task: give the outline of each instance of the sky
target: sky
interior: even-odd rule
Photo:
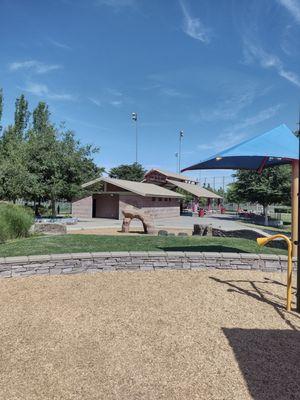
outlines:
[[[12,124],[15,98],[24,92],[32,111],[39,101],[46,101],[49,105],[53,120],[58,125],[63,122],[76,133],[83,143],[90,143],[101,148],[95,159],[96,163],[109,169],[115,165],[135,162],[135,128],[131,116],[132,111],[138,113],[138,161],[148,169],[154,167],[176,172],[179,132],[183,131],[181,167],[185,167],[200,161],[232,145],[284,123],[294,130],[296,126],[300,101],[300,0],[77,0],[0,0],[0,85],[4,92],[4,112],[2,125]],[[211,183],[214,175],[216,186],[221,186],[222,176],[226,176],[226,183],[231,171],[192,171],[189,176]]]

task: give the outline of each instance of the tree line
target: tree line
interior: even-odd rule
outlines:
[[[42,100],[31,113],[28,102],[23,94],[15,100],[14,123],[4,128],[1,125],[3,110],[3,90],[0,91],[0,199],[15,202],[19,199],[33,202],[38,205],[45,201],[49,201],[51,205],[52,216],[56,214],[56,203],[59,198],[70,201],[82,193],[81,184],[100,176],[104,169],[98,167],[93,160],[94,155],[99,152],[99,148],[92,145],[84,145],[75,137],[75,133],[64,126],[57,127],[51,120],[51,115],[48,105]]]
[[[258,203],[262,205],[264,209],[265,220],[265,224],[268,225],[268,207],[273,204],[291,205],[291,165],[283,165],[264,169],[261,174],[256,171],[241,170],[237,171],[235,175],[236,181],[230,185],[227,190],[226,197],[227,201],[238,204],[243,202]]]

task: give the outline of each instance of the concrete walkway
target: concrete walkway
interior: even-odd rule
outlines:
[[[159,219],[155,220],[155,227],[162,230],[173,229],[186,231],[188,230],[192,231],[194,224],[210,225],[214,228],[218,228],[224,230],[236,230],[245,229],[255,231],[265,235],[266,233],[261,230],[254,227],[253,228],[240,222],[232,215],[222,215],[218,214],[216,215],[206,216],[202,218],[197,217],[183,216],[172,218]],[[122,220],[118,220],[101,218],[95,218],[93,219],[85,219],[81,220],[76,224],[67,226],[67,230],[71,233],[72,231],[85,230],[111,229],[120,230],[122,225]],[[141,228],[141,221],[133,220],[131,227],[134,228]]]

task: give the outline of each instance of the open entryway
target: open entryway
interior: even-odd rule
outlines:
[[[119,195],[115,194],[98,194],[93,196],[93,217],[96,218],[109,218],[118,219],[119,217]]]

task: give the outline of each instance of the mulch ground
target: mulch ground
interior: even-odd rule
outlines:
[[[92,400],[191,399],[219,400],[269,399],[284,400],[300,398],[300,319],[298,314],[285,312],[285,275],[245,271],[209,271],[116,272],[67,276],[0,279],[0,400],[7,400],[62,400],[77,399]]]

